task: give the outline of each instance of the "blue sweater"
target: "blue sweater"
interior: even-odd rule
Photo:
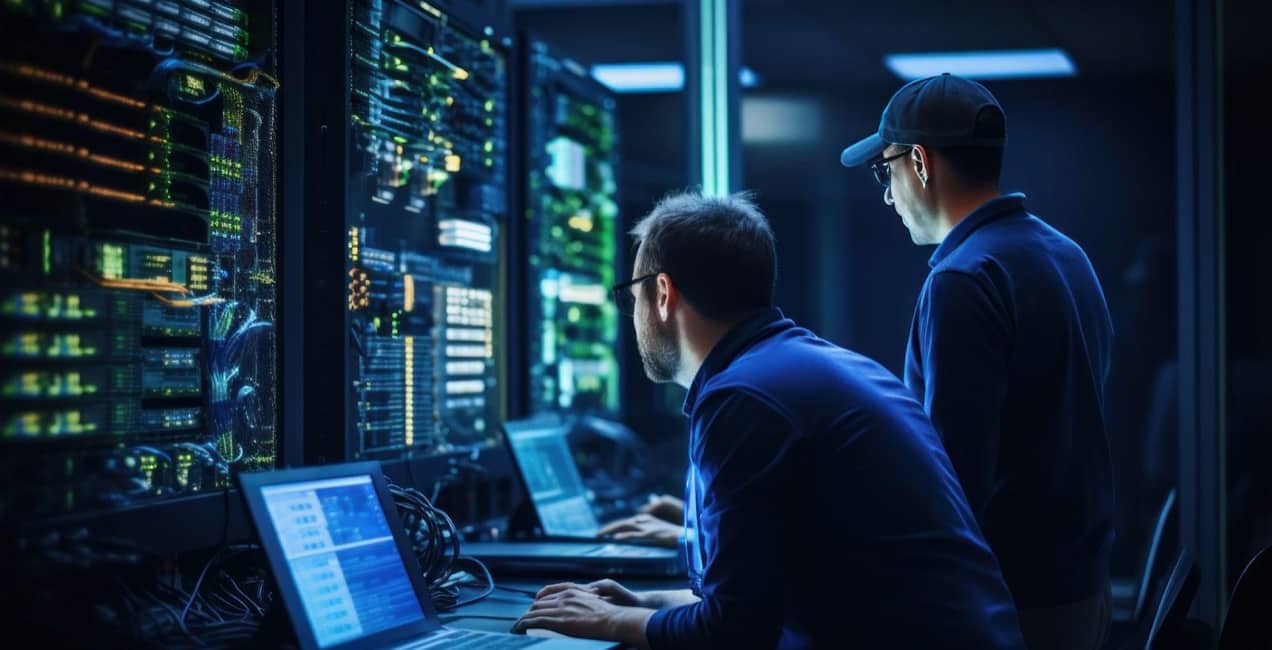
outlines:
[[[976,517],[999,561],[1019,609],[1053,606],[1078,600],[1103,590],[1108,580],[1114,505],[1112,473],[1104,420],[1104,387],[1109,368],[1112,325],[1099,280],[1081,247],[1025,210],[1021,193],[995,198],[969,215],[953,229],[930,258],[931,271],[919,296],[909,339],[905,381],[922,401],[941,437]]]
[[[934,429],[906,386],[872,360],[825,342],[771,308],[737,325],[710,352],[689,390],[684,409],[691,420],[686,520],[691,585],[702,601],[654,613],[645,629],[652,648],[794,648],[817,647],[908,648],[1023,648],[1015,609],[996,562],[978,528]]]

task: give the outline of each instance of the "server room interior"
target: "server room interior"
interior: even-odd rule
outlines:
[[[0,415],[5,637],[68,646],[172,647],[278,645],[272,580],[233,480],[236,473],[378,459],[412,531],[429,528],[408,510],[423,501],[448,514],[463,542],[533,536],[538,523],[501,435],[502,422],[546,414],[561,416],[598,520],[631,515],[654,495],[681,495],[687,458],[683,390],[646,381],[631,326],[609,301],[608,287],[631,274],[630,227],[665,194],[701,184],[699,126],[683,76],[700,44],[689,14],[708,1],[460,0],[296,3],[265,0],[8,0],[0,3]],[[1061,48],[1075,65],[1071,76],[985,80],[1006,109],[1010,133],[1001,185],[1084,247],[1103,284],[1116,329],[1105,407],[1116,485],[1113,648],[1132,635],[1136,598],[1162,589],[1150,554],[1189,545],[1199,585],[1178,626],[1195,647],[1216,647],[1241,572],[1272,539],[1272,335],[1260,318],[1267,289],[1257,250],[1269,230],[1258,188],[1270,173],[1265,107],[1254,94],[1272,70],[1262,31],[1272,20],[1268,2],[1232,1],[885,3],[743,0],[733,5],[742,68],[734,189],[753,190],[778,239],[777,305],[829,341],[869,355],[900,376],[912,310],[932,249],[914,246],[869,175],[838,166],[839,149],[877,126],[880,109],[903,80],[883,63],[889,53]],[[538,587],[562,575],[495,574],[491,585],[471,572],[437,579],[443,619],[476,629],[507,630]],[[681,84],[652,90],[608,86],[587,73],[595,65],[680,62]],[[447,554],[420,547],[428,572]],[[1179,156],[1215,156],[1209,167]]]

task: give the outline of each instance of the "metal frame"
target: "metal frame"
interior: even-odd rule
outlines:
[[[281,194],[284,199],[278,240],[279,278],[278,348],[279,372],[279,465],[285,467],[301,465],[304,459],[303,435],[288,435],[289,430],[303,431],[305,394],[304,350],[305,338],[305,247],[304,232],[305,200],[305,164],[287,165],[281,179]],[[281,98],[280,161],[305,161],[305,39],[306,3],[286,3],[282,12],[281,46],[283,79],[288,80]]]
[[[509,142],[518,146],[508,159],[509,197],[509,222],[504,240],[508,248],[506,281],[509,288],[505,302],[509,320],[529,325],[529,300],[523,289],[529,268],[525,253],[528,249],[527,217],[529,206],[529,190],[525,179],[529,165],[525,148],[527,140],[529,93],[530,37],[516,29],[513,35],[514,45],[510,50],[510,58],[508,71],[512,89],[509,99]],[[508,375],[518,375],[515,390],[505,390],[507,397],[507,418],[521,417],[528,413],[530,403],[529,352],[519,328],[506,328],[506,367]]]
[[[346,407],[349,376],[346,353],[349,324],[344,298],[346,280],[344,274],[348,165],[351,141],[349,121],[350,35],[349,3],[343,2],[306,3],[304,68],[305,98],[302,136],[305,141],[304,158],[288,163],[288,170],[301,168],[304,203],[303,211],[294,214],[288,252],[303,248],[303,261],[288,263],[300,267],[301,278],[289,283],[302,306],[285,305],[290,314],[302,313],[303,341],[288,347],[287,372],[302,378],[301,389],[288,389],[287,396],[301,403],[283,425],[284,437],[302,440],[301,462],[308,465],[343,461],[349,458],[348,430],[350,419]]]
[[[1179,470],[1181,541],[1197,558],[1201,580],[1194,612],[1216,631],[1226,608],[1226,377],[1224,249],[1222,58],[1222,0],[1176,0],[1177,239],[1178,243]]]

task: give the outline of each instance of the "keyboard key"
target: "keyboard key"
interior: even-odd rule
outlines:
[[[496,634],[464,630],[449,629],[442,633],[428,637],[404,646],[399,646],[396,650],[431,650],[443,648],[450,650],[518,650],[543,643],[547,640],[508,634]]]

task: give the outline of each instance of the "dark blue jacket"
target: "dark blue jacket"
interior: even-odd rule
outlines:
[[[1099,280],[1081,247],[1025,210],[1021,193],[989,201],[958,224],[930,257],[932,269],[920,294],[910,334],[905,379],[929,413],[1020,609],[1048,607],[1080,600],[1104,589],[1108,580],[1114,496],[1104,416],[1104,387],[1109,368],[1112,325]]]
[[[686,519],[691,583],[702,600],[694,605],[658,611],[645,630],[653,648],[1023,648],[1015,610],[995,559],[981,535],[935,431],[910,391],[885,369],[869,359],[824,341],[771,308],[737,325],[712,349],[690,388],[684,408],[691,421]]]

